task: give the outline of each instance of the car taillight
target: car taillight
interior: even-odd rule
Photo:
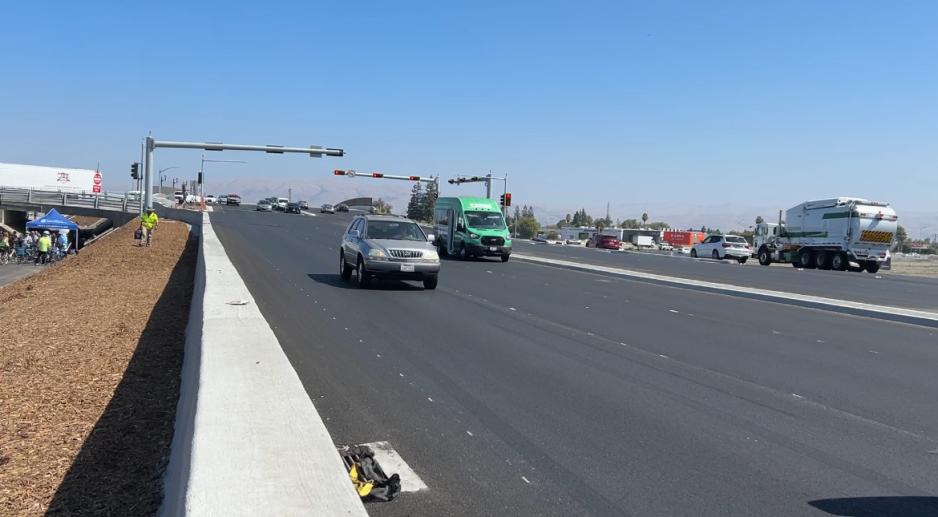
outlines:
[[[723,248],[727,248],[731,247],[731,244],[727,243],[724,242],[722,245]]]

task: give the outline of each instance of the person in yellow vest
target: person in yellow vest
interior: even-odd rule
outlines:
[[[141,223],[140,228],[143,233],[140,244],[140,246],[147,245],[145,246],[150,246],[153,232],[160,220],[152,207],[147,209],[145,213],[141,217]]]
[[[49,231],[43,231],[42,236],[37,241],[37,254],[34,265],[38,265],[39,263],[46,264],[49,252],[52,246],[52,240]]]

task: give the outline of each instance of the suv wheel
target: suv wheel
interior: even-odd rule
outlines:
[[[697,258],[697,250],[692,248],[690,254],[691,257],[693,258]]]
[[[359,288],[367,288],[370,283],[370,278],[365,268],[365,265],[362,258],[359,256],[357,263],[356,271],[357,273],[357,283]]]
[[[352,272],[352,268],[348,264],[345,259],[344,255],[344,251],[340,249],[339,257],[340,265],[340,276],[342,280],[346,281],[350,280]]]
[[[438,282],[438,275],[429,275],[424,277],[423,282],[424,288],[428,290],[432,290],[436,289]]]
[[[510,258],[510,254],[502,254],[501,257],[500,256],[502,262],[508,262]]]
[[[720,260],[721,258],[718,251],[717,250],[713,250],[711,256],[713,259]]]

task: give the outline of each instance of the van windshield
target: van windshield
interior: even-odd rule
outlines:
[[[494,212],[470,211],[465,213],[467,219],[467,223],[470,228],[487,229],[505,229],[505,224],[501,213]]]

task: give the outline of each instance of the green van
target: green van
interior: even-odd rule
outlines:
[[[437,245],[440,255],[453,255],[463,259],[471,257],[492,256],[499,256],[502,262],[507,262],[510,256],[512,244],[508,228],[498,203],[490,199],[475,197],[440,197],[436,202],[434,213],[434,225]]]

